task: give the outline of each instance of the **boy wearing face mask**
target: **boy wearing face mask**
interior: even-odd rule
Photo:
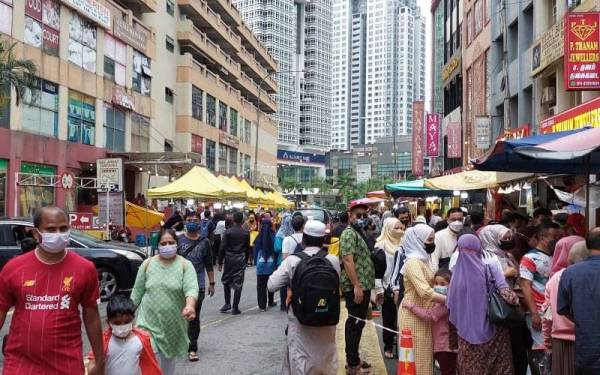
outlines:
[[[106,309],[108,326],[103,333],[103,344],[106,360],[105,375],[133,374],[148,375],[158,375],[162,374],[152,347],[150,333],[134,327],[135,306],[132,300],[122,295],[115,295],[109,302]],[[90,352],[88,368],[93,367],[94,363],[94,356]]]
[[[437,272],[440,269],[449,269],[450,258],[456,248],[458,234],[464,228],[464,213],[460,208],[455,207],[448,210],[447,217],[448,227],[436,233],[435,238],[435,249],[431,255],[431,267],[433,272]]]

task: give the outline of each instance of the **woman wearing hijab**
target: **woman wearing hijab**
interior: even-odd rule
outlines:
[[[403,239],[402,246],[406,259],[400,272],[403,276],[403,281],[405,290],[404,297],[408,304],[424,308],[429,308],[433,302],[445,303],[446,296],[437,293],[432,289],[434,276],[430,266],[430,254],[435,250],[434,235],[434,229],[427,225],[416,225],[406,231]],[[399,312],[399,331],[410,329],[413,340],[416,369],[416,373],[420,375],[433,375],[433,347],[431,325],[429,321],[422,320],[410,310],[402,306]]]
[[[454,269],[448,292],[447,305],[450,312],[450,321],[456,328],[458,335],[458,373],[462,375],[513,375],[513,368],[509,333],[506,328],[490,323],[487,316],[488,304],[487,291],[488,287],[487,280],[493,276],[499,293],[505,301],[513,305],[518,305],[518,298],[508,285],[498,264],[494,262],[488,264],[484,263],[480,239],[472,234],[465,234],[459,238],[457,245],[460,255]]]
[[[247,255],[247,266],[251,267],[253,265],[254,253],[254,243],[258,234],[258,224],[256,220],[255,212],[250,211],[248,214],[247,220],[243,227],[245,229],[250,233],[250,242],[249,251]]]
[[[292,215],[286,212],[283,216],[281,220],[281,224],[275,236],[274,249],[277,256],[277,267],[280,266],[284,258],[282,251],[283,249],[283,242],[286,237],[290,236],[295,232],[291,224],[292,219]],[[286,311],[286,306],[285,302],[287,297],[287,287],[280,288],[280,303],[281,311]]]
[[[404,226],[397,218],[388,218],[383,222],[382,231],[375,244],[375,248],[384,250],[386,258],[386,270],[382,280],[376,280],[376,287],[383,289],[384,296],[382,307],[382,316],[383,324],[386,328],[397,331],[397,308],[394,302],[391,279],[394,265],[394,257],[400,246],[404,233]],[[393,346],[396,335],[393,333],[385,330],[383,332],[384,352],[385,358],[394,358]]]
[[[479,236],[483,252],[484,259],[490,259],[495,256],[499,262],[505,277],[510,286],[514,287],[517,281],[519,266],[512,254],[507,252],[516,246],[511,229],[503,225],[497,224],[489,225],[481,229]]]
[[[267,298],[269,307],[275,306],[274,297],[274,293],[267,292],[267,285],[269,277],[274,271],[276,267],[276,261],[277,255],[274,248],[275,234],[273,230],[270,215],[265,215],[261,222],[259,233],[254,243],[254,264],[256,265],[257,283],[257,298],[260,311],[262,312],[266,311],[267,303]]]
[[[551,373],[554,375],[575,375],[575,328],[574,323],[564,316],[557,314],[557,294],[561,276],[564,270],[569,266],[583,260],[589,256],[589,251],[586,246],[583,238],[578,236],[568,236],[558,241],[556,245],[551,271],[551,276],[546,285],[545,292],[545,313],[542,319],[542,329],[546,350],[552,352],[552,364]]]

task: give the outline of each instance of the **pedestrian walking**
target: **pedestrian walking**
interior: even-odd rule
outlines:
[[[402,249],[406,257],[404,264],[400,271],[403,276],[404,298],[408,303],[423,308],[429,308],[432,302],[445,303],[446,296],[435,292],[433,288],[434,273],[430,269],[430,254],[435,250],[434,229],[427,225],[418,224],[406,230],[402,245]],[[400,333],[403,329],[410,329],[413,338],[416,368],[417,374],[422,375],[433,374],[433,346],[432,339],[431,322],[420,318],[410,310],[402,306],[399,311],[398,325]]]
[[[269,307],[277,306],[274,300],[274,293],[267,291],[267,285],[269,277],[274,271],[276,267],[276,255],[274,247],[275,234],[272,227],[271,219],[269,214],[265,214],[261,222],[259,233],[254,243],[254,264],[256,265],[257,285],[257,300],[260,311],[265,312],[268,304]]]
[[[600,374],[600,326],[598,322],[598,313],[600,309],[600,289],[596,286],[600,285],[600,228],[593,228],[586,237],[586,245],[591,255],[581,262],[568,267],[561,275],[557,294],[557,312],[575,323],[575,374],[580,375]]]
[[[347,372],[350,375],[370,373],[370,364],[360,359],[359,350],[360,341],[366,318],[370,301],[370,294],[375,285],[375,272],[367,240],[362,228],[364,223],[363,216],[367,209],[366,205],[355,204],[349,207],[349,225],[342,233],[340,240],[340,254],[343,264],[341,275],[341,287],[344,295],[349,317],[345,324],[345,333]]]
[[[430,321],[432,325],[432,333],[434,357],[440,366],[441,375],[456,375],[456,370],[457,348],[452,346],[450,338],[449,317],[449,312],[445,304],[435,302],[428,308],[419,307],[405,298],[402,305],[423,320]],[[434,277],[434,284],[433,288],[436,293],[443,295],[447,295],[448,286],[451,279],[451,272],[448,270],[438,270]]]
[[[252,266],[254,258],[254,244],[258,235],[258,224],[255,215],[251,210],[248,214],[247,221],[245,222],[243,227],[250,233],[249,248],[248,252],[246,255],[246,261],[248,266]]]
[[[198,277],[193,264],[182,256],[177,255],[177,236],[172,230],[163,230],[159,235],[159,254],[145,260],[138,271],[131,298],[137,307],[137,325],[151,334],[153,344],[161,369],[165,375],[175,375],[176,357],[184,357],[188,352],[189,347],[188,326],[188,321],[192,321],[196,315],[195,311],[197,299],[199,294]]]
[[[550,276],[552,260],[552,255],[554,252],[555,246],[560,234],[558,225],[552,222],[548,222],[539,225],[536,236],[537,240],[537,246],[522,257],[520,265],[520,286],[523,291],[524,298],[528,312],[526,318],[527,324],[531,334],[533,342],[530,353],[529,360],[532,373],[534,375],[540,374],[540,365],[544,359],[544,343],[541,330],[541,317],[543,314],[543,307],[545,300],[545,286]]]
[[[249,232],[242,227],[243,219],[243,212],[235,212],[233,215],[233,226],[225,230],[220,246],[218,263],[219,265],[219,271],[223,271],[221,280],[224,287],[225,304],[219,311],[225,314],[231,310],[232,315],[240,315],[239,305],[243,287],[246,264],[245,258],[249,245]],[[231,292],[232,288],[234,292],[233,301],[233,305],[231,305]]]
[[[375,246],[376,249],[381,249],[385,252],[386,262],[386,270],[382,279],[377,279],[375,284],[378,291],[382,290],[383,295],[382,314],[383,326],[393,331],[397,331],[397,307],[394,301],[391,278],[394,266],[394,260],[396,253],[399,249],[404,234],[403,225],[397,218],[390,217],[383,222],[382,230],[380,235],[377,239]],[[386,358],[394,358],[393,346],[397,335],[389,331],[383,330],[384,354]]]
[[[457,207],[455,207],[448,210],[447,215],[447,219],[448,227],[436,233],[435,238],[435,250],[431,255],[431,263],[432,271],[435,272],[439,269],[449,269],[450,259],[456,248],[458,234],[463,230],[465,216],[462,210]]]
[[[200,332],[200,314],[203,301],[206,295],[206,274],[209,280],[208,291],[208,296],[214,296],[215,286],[211,245],[209,239],[201,235],[200,220],[195,212],[190,212],[186,217],[186,232],[179,236],[177,252],[181,256],[191,262],[196,272],[199,291],[196,301],[195,311],[196,313],[194,319],[190,320],[188,327],[189,346],[188,351],[188,360],[193,362],[198,361],[198,347],[197,343]]]
[[[465,234],[458,239],[458,249],[460,256],[454,269],[448,291],[447,306],[449,310],[449,320],[456,328],[458,336],[458,373],[462,375],[513,375],[513,369],[508,328],[492,324],[488,318],[488,286],[488,279],[494,278],[497,290],[505,301],[512,305],[518,305],[518,298],[505,281],[502,271],[497,263],[484,263],[480,240],[474,234]]]
[[[277,255],[277,267],[279,267],[287,255],[283,253],[283,245],[285,238],[293,234],[294,230],[291,225],[292,219],[292,215],[287,212],[283,214],[279,228],[276,233],[274,245],[275,252]],[[286,311],[287,287],[280,288],[280,311]]]
[[[150,334],[134,325],[136,305],[128,297],[121,295],[114,295],[108,303],[106,309],[108,327],[103,331],[103,345],[106,361],[105,375],[137,374],[144,375],[163,375],[152,347]],[[88,358],[88,369],[95,366],[95,356],[91,352]]]
[[[556,247],[552,268],[553,274],[546,285],[545,294],[544,315],[542,319],[542,328],[544,339],[546,352],[552,353],[552,366],[551,371],[553,375],[575,375],[575,327],[572,321],[565,317],[558,314],[557,307],[557,298],[558,288],[562,274],[567,267],[585,260],[589,255],[589,251],[585,245],[585,241],[582,237],[576,236],[568,236],[558,241]]]
[[[218,255],[223,234],[226,228],[226,218],[225,213],[219,212],[214,215],[213,223],[215,224],[215,228],[213,236],[212,256],[213,266],[217,264]]]
[[[97,274],[94,264],[75,253],[66,249],[70,242],[70,230],[69,219],[63,210],[57,207],[48,206],[37,210],[33,216],[34,234],[39,244],[35,250],[14,258],[5,265],[0,273],[0,329],[3,325],[10,309],[14,307],[9,333],[5,338],[3,371],[4,375],[38,374],[59,375],[80,375],[84,373],[82,340],[81,335],[82,319],[96,362],[87,374],[104,374],[105,358],[102,343],[101,321],[97,305],[99,298],[99,290]]]
[[[336,327],[335,323],[322,326],[314,326],[303,324],[298,320],[304,318],[295,316],[296,311],[321,311],[320,319],[330,319],[335,322],[339,321],[339,294],[337,288],[328,292],[334,292],[332,297],[325,295],[312,295],[316,291],[328,290],[327,285],[321,285],[316,277],[310,277],[309,268],[313,267],[313,276],[317,271],[320,278],[325,273],[329,274],[329,279],[339,288],[340,263],[336,257],[328,254],[323,248],[326,232],[325,224],[314,220],[309,220],[304,227],[304,234],[303,239],[304,249],[299,253],[287,257],[280,266],[270,277],[268,281],[268,289],[273,292],[285,286],[292,289],[291,298],[292,308],[288,309],[287,345],[284,355],[282,374],[307,375],[336,375],[338,365],[336,343]],[[295,289],[294,283],[302,283],[301,279],[311,285],[300,285],[299,289],[308,289],[315,287],[307,295],[313,298],[307,298],[301,302],[307,306],[316,301],[316,305],[299,309],[294,306],[294,296],[303,292]],[[323,257],[328,264],[320,264],[314,267],[308,263],[313,257]],[[296,272],[304,273],[305,277],[295,277]],[[337,310],[332,306],[337,303]]]

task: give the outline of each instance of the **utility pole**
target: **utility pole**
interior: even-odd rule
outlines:
[[[503,32],[503,60],[502,64],[503,66],[504,96],[504,127],[503,125],[504,130],[511,128],[510,109],[510,93],[508,68],[508,29],[506,9],[506,0],[501,0],[501,8],[500,13],[501,25]]]

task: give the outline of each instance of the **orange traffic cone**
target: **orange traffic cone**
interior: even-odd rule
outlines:
[[[398,363],[396,375],[416,375],[416,367],[415,363],[413,345],[411,330],[406,328],[402,330],[399,344]]]

